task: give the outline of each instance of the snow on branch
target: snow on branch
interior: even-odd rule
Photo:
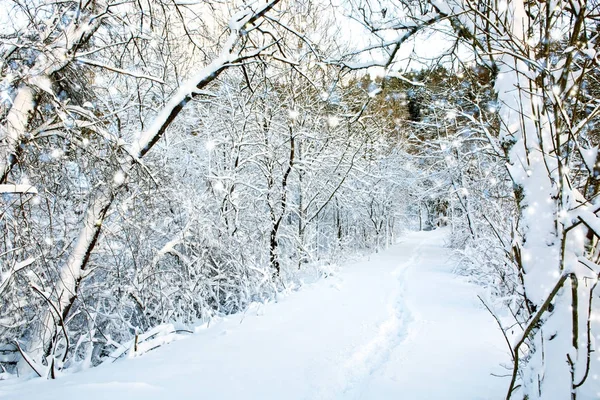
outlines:
[[[93,60],[81,57],[77,57],[76,61],[89,65],[94,66],[112,71],[117,73],[134,77],[134,78],[150,80],[161,84],[165,84],[164,80],[145,74],[139,73],[134,71],[130,71],[119,68],[112,66],[107,65]]]
[[[261,53],[264,48],[250,54],[243,54],[236,52],[235,48],[244,32],[242,32],[245,27],[254,22],[274,7],[281,0],[273,0],[254,13],[249,8],[242,11],[233,16],[229,22],[230,34],[221,54],[211,63],[182,84],[159,113],[150,127],[140,135],[137,141],[132,144],[130,152],[134,157],[142,158],[159,139],[187,103],[212,81],[223,71],[233,64]]]
[[[0,193],[21,194],[38,194],[38,189],[31,185],[19,184],[0,184]]]
[[[14,274],[27,267],[35,262],[35,258],[31,257],[14,264],[10,271],[4,272],[0,274],[0,293],[2,293],[8,284],[11,278]]]
[[[229,25],[231,31],[228,39],[220,55],[214,61],[184,82],[158,114],[148,129],[141,134],[128,151],[133,160],[122,162],[120,173],[127,177],[131,170],[148,151],[155,145],[188,102],[225,70],[234,64],[261,53],[264,48],[242,54],[240,50],[235,50],[245,32],[245,27],[261,17],[275,6],[281,0],[272,0],[255,12],[248,9],[233,18]],[[103,222],[117,195],[126,185],[127,179],[120,179],[110,186],[101,188],[94,201],[90,204],[80,232],[68,259],[61,268],[59,284],[56,289],[57,297],[57,314],[65,320],[75,300],[82,280],[85,276],[86,267],[99,238]],[[56,336],[58,327],[52,313],[47,313],[44,323]],[[45,342],[43,348],[48,348],[49,343]],[[51,334],[45,341],[52,340]]]
[[[418,24],[406,24],[397,30],[406,30],[405,32],[394,39],[380,45],[374,46],[369,46],[363,49],[358,50],[350,55],[360,55],[378,48],[383,48],[392,47],[385,59],[379,60],[372,60],[360,62],[354,62],[339,60],[331,60],[326,63],[338,65],[351,70],[356,70],[365,69],[373,67],[378,67],[389,68],[393,63],[399,50],[404,43],[426,28],[438,22],[447,17],[447,15],[440,13],[435,13],[423,20]]]

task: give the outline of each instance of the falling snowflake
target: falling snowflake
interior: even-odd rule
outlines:
[[[125,176],[123,172],[121,171],[119,171],[114,175],[113,180],[115,184],[119,185],[123,184],[125,180]]]
[[[295,121],[297,120],[299,116],[299,112],[296,110],[290,110],[288,114],[289,119],[293,121]]]
[[[330,128],[334,128],[338,126],[340,122],[338,117],[334,116],[329,116],[327,119],[327,124]]]
[[[448,111],[446,114],[445,118],[450,121],[456,119],[457,115],[455,111]]]
[[[216,191],[224,191],[225,189],[225,188],[224,184],[220,181],[217,181],[213,183],[213,189]]]
[[[57,159],[61,158],[64,154],[64,152],[60,149],[53,149],[51,153],[51,157]]]

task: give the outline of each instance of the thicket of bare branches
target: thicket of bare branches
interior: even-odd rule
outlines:
[[[598,5],[596,1],[508,2],[352,0],[338,7],[315,1],[241,3],[89,0],[83,1],[1,0],[10,21],[1,29],[0,178],[1,273],[0,332],[5,370],[53,377],[65,368],[92,366],[124,354],[140,334],[175,321],[185,324],[244,309],[251,301],[262,301],[292,283],[300,273],[355,251],[370,251],[391,244],[400,230],[450,225],[467,272],[494,288],[503,327],[513,360],[507,398],[575,397],[585,391],[593,360],[593,296],[598,276],[597,162],[598,130]],[[405,60],[407,47],[432,34],[443,44],[434,59],[420,59],[416,50]],[[340,31],[361,25],[367,29],[359,44],[341,41]],[[382,79],[365,77],[376,68]],[[421,72],[410,70],[416,60]]]

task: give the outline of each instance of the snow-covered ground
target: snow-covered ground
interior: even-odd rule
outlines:
[[[388,250],[344,268],[338,273],[283,298],[279,302],[253,308],[244,315],[236,315],[199,331],[187,339],[178,341],[137,358],[128,359],[51,381],[36,379],[24,382],[1,382],[0,399],[107,399],[111,400],[196,399],[346,399],[467,400],[503,398],[508,380],[491,375],[507,373],[500,365],[509,361],[505,343],[494,321],[477,299],[479,288],[452,274],[453,266],[444,243],[445,231],[411,233]]]

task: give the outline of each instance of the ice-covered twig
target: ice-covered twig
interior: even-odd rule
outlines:
[[[21,194],[38,194],[37,188],[31,185],[19,184],[0,184],[0,193]]]
[[[161,84],[165,84],[164,80],[145,74],[139,73],[134,71],[130,71],[119,68],[101,63],[97,61],[81,57],[77,57],[76,61],[89,65],[105,69],[120,74],[131,76],[135,78],[150,80]]]

